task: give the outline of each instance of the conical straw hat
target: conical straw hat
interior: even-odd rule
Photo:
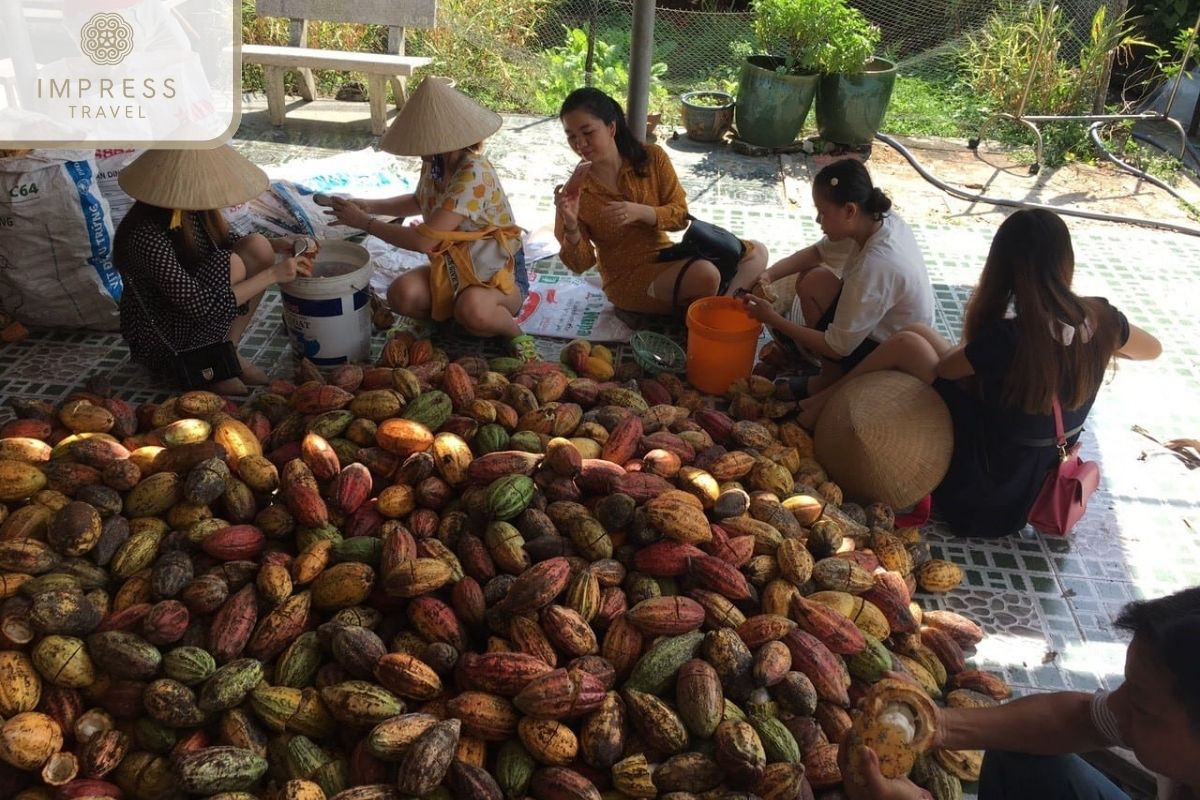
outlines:
[[[396,155],[421,156],[452,152],[479,143],[497,131],[502,126],[502,118],[494,112],[483,107],[463,93],[434,77],[427,77],[422,81],[381,138],[379,145],[382,150]]]
[[[866,503],[880,501],[899,509],[909,507],[927,495],[941,482],[949,466],[953,447],[953,428],[949,411],[936,391],[918,378],[896,371],[884,371],[861,375],[840,386],[824,407],[816,426],[814,441],[814,454],[832,480],[840,486],[847,498]]]
[[[119,186],[130,196],[145,203],[164,208],[197,211],[223,208],[245,202],[258,196],[268,189],[269,180],[265,172],[227,145],[213,149],[201,150],[148,150],[122,170],[118,177]]]

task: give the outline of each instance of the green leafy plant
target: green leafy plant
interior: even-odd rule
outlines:
[[[707,93],[701,90],[691,93],[686,93],[683,99],[687,104],[695,106],[713,108],[721,108],[731,105],[731,99],[727,93]]]
[[[1040,4],[1030,4],[1016,0],[1004,0],[978,33],[968,38],[959,62],[969,84],[990,111],[1029,115],[1083,115],[1091,112],[1109,58],[1125,56],[1132,47],[1146,44],[1134,36],[1134,28],[1128,16],[1110,17],[1103,6],[1094,15],[1086,37],[1080,38],[1059,7],[1051,14]],[[1063,122],[1043,123],[1046,163],[1052,165],[1071,159],[1086,159],[1091,150],[1085,123]],[[1073,42],[1080,55],[1073,62],[1062,56],[1063,43]]]
[[[527,109],[531,101],[533,78],[540,65],[528,48],[536,38],[536,31],[551,5],[551,0],[441,0],[438,4],[438,27],[431,29],[416,29],[409,31],[409,53],[433,58],[428,72],[455,78],[459,88],[486,105],[497,110]]]
[[[566,40],[562,45],[543,52],[533,97],[532,110],[544,114],[556,114],[563,100],[572,90],[587,84],[587,34],[579,28],[567,28]],[[628,48],[598,38],[594,43],[592,66],[591,85],[620,100],[624,97],[628,90]],[[661,62],[654,62],[650,71],[650,108],[665,103],[669,95],[661,81],[668,68]]]
[[[860,73],[878,44],[881,32],[862,13],[842,0],[753,0],[754,32],[762,49],[783,59],[785,71],[790,73],[819,72]]]
[[[826,38],[819,55],[819,65],[823,73],[855,74],[863,72],[867,63],[876,51],[881,37],[880,29],[869,21],[861,11],[847,5],[842,5],[834,10],[828,25]]]

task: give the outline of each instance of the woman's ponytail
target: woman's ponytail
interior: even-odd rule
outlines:
[[[890,211],[892,204],[891,198],[879,188],[874,185],[869,173],[863,164],[855,158],[843,158],[824,167],[816,176],[815,184],[826,196],[839,205],[854,203],[877,220],[882,219]]]

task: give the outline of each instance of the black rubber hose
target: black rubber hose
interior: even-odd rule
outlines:
[[[1100,221],[1120,223],[1169,231],[1192,236],[1200,237],[1200,229],[1171,223],[1078,210],[1003,198],[994,198],[961,190],[942,181],[928,171],[906,148],[893,138],[883,133],[877,133],[876,138],[899,152],[923,178],[951,196],[973,202],[979,202],[1002,207],[1025,208],[1038,208],[1052,211],[1058,214]]]
[[[1089,128],[1089,136],[1098,151],[1109,161],[1119,168],[1169,193],[1181,201],[1188,202],[1172,187],[1163,181],[1128,163],[1118,157],[1106,148],[1099,135],[1099,131],[1106,124],[1103,120],[1092,124]]]

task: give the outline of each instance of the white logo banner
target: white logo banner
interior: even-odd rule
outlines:
[[[0,0],[0,148],[101,146],[178,147],[213,146],[231,137],[240,119],[240,3],[236,0]]]

